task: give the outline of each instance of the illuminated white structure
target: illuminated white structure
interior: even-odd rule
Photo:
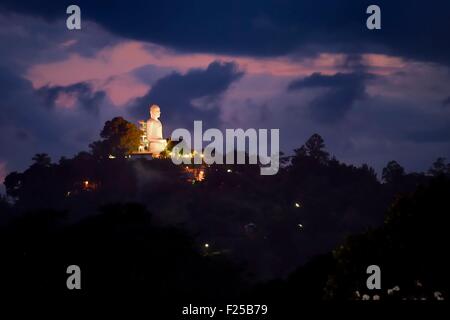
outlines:
[[[154,103],[150,108],[150,118],[146,121],[139,121],[141,133],[141,143],[138,152],[141,153],[150,153],[153,155],[159,155],[163,151],[164,151],[167,145],[167,140],[163,139],[162,128],[162,124],[159,119],[161,114],[160,107]]]
[[[148,144],[146,130],[146,121],[141,121],[143,120],[139,121],[139,128],[141,132],[140,143],[138,151],[140,153],[145,153],[148,149]]]

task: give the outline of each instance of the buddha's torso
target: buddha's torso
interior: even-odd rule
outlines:
[[[160,121],[155,119],[149,119],[147,122],[147,139],[150,140],[159,139],[163,139],[162,129],[162,125]]]

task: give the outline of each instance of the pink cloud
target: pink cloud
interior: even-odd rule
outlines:
[[[129,74],[124,74],[122,75],[114,76],[104,81],[93,82],[94,89],[99,90],[104,90],[110,99],[116,106],[120,106],[124,105],[132,99],[138,97],[142,96],[146,94],[150,88],[150,86],[141,82],[139,82],[136,78]]]
[[[161,46],[134,41],[127,41],[100,51],[93,57],[85,57],[75,54],[62,61],[35,65],[30,68],[26,74],[27,78],[32,81],[34,87],[39,88],[46,84],[55,85],[68,85],[83,81],[88,81],[108,78],[129,72],[139,67],[151,64],[160,67],[169,68],[184,72],[193,68],[204,68],[216,60],[235,61],[250,74],[265,74],[277,76],[295,76],[304,75],[314,72],[332,73],[336,71],[336,63],[342,59],[341,55],[322,54],[315,58],[306,59],[299,62],[293,60],[289,57],[263,58],[257,58],[223,55],[201,54],[180,54]]]
[[[72,54],[66,60],[55,62],[35,65],[30,68],[26,74],[26,78],[30,80],[35,88],[39,88],[45,85],[58,85],[65,86],[80,82],[96,80],[104,80],[117,75],[129,72],[136,68],[150,63],[150,55],[143,47],[141,43],[135,42],[125,42],[113,47],[109,47],[98,52],[95,57],[84,57],[77,54]]]
[[[163,46],[135,41],[126,41],[119,44],[102,49],[95,56],[85,57],[76,53],[61,61],[34,65],[28,70],[25,76],[30,80],[35,88],[39,88],[45,85],[56,85],[65,86],[81,82],[89,82],[94,83],[96,88],[104,90],[115,105],[122,105],[132,99],[144,95],[149,88],[148,84],[143,83],[131,74],[133,70],[148,65],[175,70],[183,73],[193,68],[205,68],[214,60],[235,61],[249,75],[260,75],[285,78],[291,78],[309,75],[314,72],[320,72],[324,74],[331,74],[348,71],[345,66],[346,54],[337,54],[323,53],[315,57],[298,60],[291,56],[286,56],[266,58],[209,54],[197,54],[179,53]],[[405,67],[405,63],[399,58],[375,54],[365,54],[362,60],[369,71],[379,74],[388,74]],[[63,44],[69,47],[74,43],[70,40]],[[65,99],[66,106],[69,101]]]
[[[408,63],[403,60],[402,58],[389,56],[380,54],[363,54],[362,57],[362,63],[366,66],[368,66],[369,70],[373,73],[381,75],[386,75],[400,70],[408,66]]]
[[[59,45],[61,46],[59,47],[66,48],[70,47],[74,45],[79,41],[76,39],[71,39],[66,41],[65,41]]]
[[[60,92],[54,102],[55,106],[61,108],[70,109],[76,106],[77,99],[76,95],[72,93]]]

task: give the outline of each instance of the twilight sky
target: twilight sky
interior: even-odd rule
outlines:
[[[88,149],[88,144],[96,139],[105,121],[119,114],[132,122],[148,116],[148,105],[154,102],[161,106],[165,137],[178,127],[190,128],[194,120],[203,120],[204,127],[235,128],[280,128],[281,150],[288,153],[303,144],[312,133],[319,133],[324,137],[328,150],[340,160],[358,165],[366,162],[378,171],[390,160],[395,159],[409,171],[427,169],[438,156],[450,157],[450,1],[299,1],[234,1],[44,1],[0,0],[0,181],[9,171],[26,169],[35,153],[47,152],[55,162],[62,156],[71,156],[79,151]],[[366,9],[371,3],[381,6],[382,30],[369,31],[366,27]],[[75,3],[81,7],[82,30],[66,30],[66,7]]]

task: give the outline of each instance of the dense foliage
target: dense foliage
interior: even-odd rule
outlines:
[[[368,165],[358,167],[340,162],[326,151],[323,139],[316,133],[291,156],[282,158],[283,166],[276,176],[261,176],[257,165],[203,165],[176,166],[167,158],[151,159],[125,156],[134,148],[136,129],[121,117],[106,123],[99,142],[91,145],[91,152],[81,152],[71,159],[61,158],[56,164],[45,154],[36,154],[30,167],[23,172],[12,172],[5,179],[7,197],[0,200],[1,219],[3,223],[2,242],[10,245],[2,247],[3,273],[19,276],[30,265],[49,275],[35,285],[57,287],[63,264],[75,261],[88,269],[90,292],[111,291],[107,278],[113,277],[118,281],[117,289],[143,288],[152,282],[160,291],[177,295],[211,292],[213,285],[221,285],[226,293],[236,292],[243,284],[289,276],[285,281],[265,284],[257,293],[282,296],[293,293],[315,299],[352,299],[358,294],[363,296],[367,264],[378,264],[387,272],[384,279],[386,286],[409,287],[413,281],[421,281],[434,290],[448,291],[448,281],[442,279],[446,265],[441,264],[445,231],[444,217],[448,209],[450,169],[443,159],[438,159],[428,173],[408,173],[396,162],[391,160],[383,171],[382,182]],[[193,172],[203,171],[205,179],[197,180]],[[189,281],[201,278],[198,287]],[[113,152],[116,158],[106,157]],[[57,278],[50,276],[54,270]]]

